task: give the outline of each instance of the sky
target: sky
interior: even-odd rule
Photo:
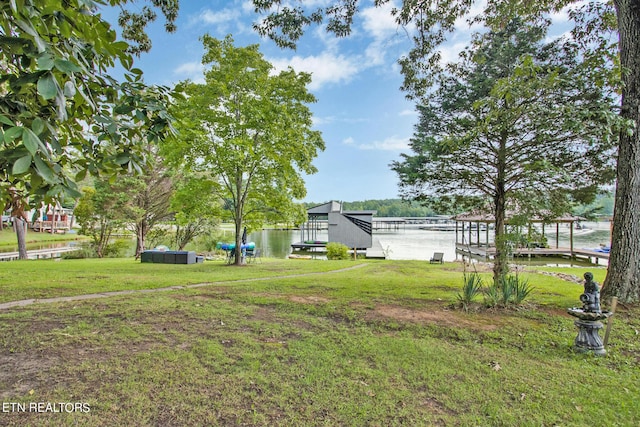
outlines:
[[[258,43],[265,58],[279,70],[291,66],[298,72],[312,73],[312,83],[307,87],[318,101],[308,106],[314,114],[314,129],[321,131],[326,147],[313,162],[319,172],[305,177],[307,196],[301,201],[321,203],[329,200],[347,201],[398,198],[398,178],[388,164],[400,158],[400,153],[410,153],[408,144],[418,118],[414,103],[406,99],[400,88],[402,80],[397,60],[410,49],[411,42],[405,30],[396,25],[390,13],[395,0],[382,7],[374,8],[372,0],[363,0],[350,37],[338,39],[317,27],[310,27],[295,51],[277,47],[272,41],[260,37],[251,27],[258,17],[250,0],[182,0],[177,21],[177,31],[171,34],[164,32],[162,16],[149,29],[153,45],[151,51],[138,57],[133,65],[143,70],[146,84],[172,85],[184,79],[204,83],[201,59],[204,52],[200,38],[204,33],[220,39],[231,33],[237,47]],[[459,19],[456,29],[442,49],[443,61],[454,60],[467,43],[474,28],[470,28],[464,19]],[[106,10],[103,14],[108,21],[116,21]],[[316,5],[329,0],[309,0]]]

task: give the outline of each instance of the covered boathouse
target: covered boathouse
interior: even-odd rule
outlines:
[[[599,259],[609,260],[609,253],[592,249],[578,248],[574,247],[574,231],[577,225],[586,218],[567,214],[550,220],[546,220],[535,218],[529,219],[529,227],[538,224],[543,238],[550,235],[554,236],[555,245],[546,245],[534,243],[523,245],[517,245],[512,248],[512,256],[523,256],[527,257],[544,256],[556,256],[574,258],[584,258],[591,262],[598,264]],[[456,237],[456,251],[463,254],[473,255],[482,258],[489,259],[495,257],[495,245],[493,241],[494,234],[490,233],[496,220],[492,214],[477,212],[468,212],[454,216]],[[561,224],[569,228],[569,247],[563,247],[559,246],[559,236]],[[509,218],[512,214],[507,213],[506,226],[509,226]],[[547,227],[552,227],[551,233],[547,232]]]
[[[336,242],[341,243],[352,249],[363,250],[373,247],[373,217],[377,211],[343,211],[341,202],[333,201],[307,209],[308,218],[307,222],[301,225],[301,241],[290,245],[295,249],[305,249],[324,248],[328,242]],[[318,239],[319,230],[327,230],[329,240],[323,241]]]

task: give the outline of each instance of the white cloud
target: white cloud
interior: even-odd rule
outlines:
[[[345,138],[342,142],[347,145],[351,145],[355,143],[355,141],[353,137],[347,137],[349,138]]]
[[[397,114],[400,116],[417,116],[418,114],[418,112],[414,109],[406,109],[401,111]]]
[[[455,26],[455,33],[460,34],[466,34],[475,31],[479,30],[484,27],[482,23],[474,23],[470,25],[469,20],[475,18],[483,13],[487,6],[487,0],[483,0],[472,5],[468,13],[465,15],[456,19],[454,26]]]
[[[349,58],[343,55],[339,55],[329,52],[320,53],[322,54],[303,57],[297,55],[291,58],[283,59],[271,59],[269,60],[274,66],[277,72],[283,70],[290,66],[297,72],[306,72],[312,74],[312,82],[309,86],[309,90],[317,90],[327,84],[348,82],[361,70],[355,58]]]
[[[369,144],[360,144],[357,148],[364,150],[370,150],[393,151],[401,151],[408,150],[409,146],[410,138],[401,138],[396,136],[392,136],[380,141],[375,141]]]
[[[363,21],[362,28],[367,36],[373,39],[365,50],[365,54],[367,66],[376,66],[385,64],[388,50],[399,43],[408,40],[404,32],[395,21],[395,17],[392,16],[391,11],[395,6],[395,2],[392,1],[378,7],[370,7],[363,10],[361,14]],[[398,34],[400,30],[403,34]]]
[[[237,9],[225,9],[218,11],[207,10],[202,11],[197,17],[197,20],[203,22],[207,24],[213,24],[215,25],[223,23],[228,23],[231,21],[239,19],[241,15],[240,11]]]
[[[362,11],[362,16],[364,20],[363,27],[371,37],[377,40],[381,40],[389,37],[396,33],[398,29],[398,25],[391,13],[392,8],[395,7],[394,2],[390,2],[378,7],[371,7],[367,8]]]
[[[204,65],[198,62],[189,62],[187,63],[183,63],[173,70],[173,73],[181,79],[188,79],[193,81],[197,83],[204,83]]]
[[[207,29],[211,33],[221,37],[229,33],[237,34],[246,34],[252,32],[251,24],[245,19],[248,13],[254,13],[251,11],[247,11],[247,6],[243,4],[236,8],[226,8],[221,10],[203,9],[199,13],[189,16],[190,25],[204,25]]]

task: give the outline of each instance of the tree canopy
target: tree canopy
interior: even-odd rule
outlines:
[[[22,221],[20,213],[29,206],[80,195],[77,184],[89,174],[114,173],[121,171],[140,171],[144,161],[143,146],[166,137],[171,131],[171,118],[166,111],[171,98],[169,88],[148,86],[143,83],[141,71],[134,68],[129,43],[116,40],[116,32],[97,13],[101,6],[124,6],[128,0],[93,1],[89,0],[12,0],[0,3],[0,203],[4,206],[11,205],[18,221]],[[125,68],[125,81],[119,82],[108,73],[117,62]],[[153,0],[155,6],[167,8],[172,2]],[[19,246],[24,246],[18,234]]]
[[[476,0],[427,0],[423,1],[404,1],[391,12],[399,26],[409,29],[414,42],[413,48],[399,60],[404,78],[403,89],[410,98],[419,99],[428,94],[437,75],[442,71],[440,47],[454,29],[457,19],[464,19],[485,24],[490,28],[499,29],[515,17],[535,20],[546,14],[559,11],[570,6],[569,15],[574,23],[573,36],[583,49],[583,54],[596,70],[603,66],[595,83],[599,85],[614,84],[622,91],[620,116],[629,124],[619,134],[619,152],[617,161],[616,196],[611,254],[608,272],[603,288],[603,299],[615,295],[628,302],[640,302],[640,184],[640,107],[640,10],[637,6],[637,0],[614,0],[606,2],[592,0],[584,2],[576,0],[512,1],[490,0],[483,2]],[[327,4],[307,3],[300,0],[284,5],[278,0],[253,0],[257,11],[268,15],[254,26],[260,34],[268,36],[281,46],[294,47],[307,26],[325,24],[327,31],[341,37],[349,34],[360,4],[359,0],[333,0]],[[390,0],[374,0],[376,7],[388,4]],[[609,59],[619,66],[607,69]],[[479,13],[472,13],[474,6],[482,6]],[[608,36],[618,33],[613,40]]]
[[[559,215],[568,212],[575,201],[589,203],[594,200],[599,185],[613,181],[614,164],[612,160],[617,142],[616,121],[620,121],[615,106],[615,96],[592,84],[589,73],[592,67],[582,65],[572,44],[560,41],[544,44],[544,26],[530,25],[519,20],[512,20],[500,31],[491,31],[477,36],[470,47],[461,54],[459,62],[447,65],[446,72],[438,75],[437,88],[431,98],[419,107],[420,120],[410,146],[415,155],[403,155],[403,160],[391,165],[398,174],[405,197],[412,199],[433,199],[459,206],[465,205],[489,211],[495,216],[496,251],[494,277],[496,283],[506,272],[506,244],[504,237],[507,210],[527,218]]]
[[[320,133],[312,129],[312,115],[307,105],[316,100],[305,88],[310,82],[310,74],[297,73],[290,69],[274,74],[272,65],[264,59],[257,46],[235,47],[233,40],[229,35],[223,41],[204,35],[205,54],[202,62],[209,67],[205,74],[206,84],[186,82],[178,87],[186,93],[185,100],[177,105],[176,114],[180,120],[180,137],[166,147],[174,161],[183,162],[188,170],[206,172],[214,176],[217,194],[225,200],[227,211],[236,224],[236,243],[239,248],[244,225],[255,226],[270,217],[295,215],[301,218],[305,211],[293,201],[303,198],[306,192],[302,173],[311,174],[317,171],[311,162],[325,146]],[[240,262],[239,250],[236,254],[236,263]]]

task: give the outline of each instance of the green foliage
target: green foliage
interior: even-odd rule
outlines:
[[[482,292],[484,285],[481,277],[477,272],[469,273],[465,272],[463,276],[463,285],[462,292],[457,295],[458,302],[459,302],[465,311],[466,311],[477,295],[478,295]]]
[[[511,279],[513,283],[512,284],[513,291],[512,293],[513,303],[517,305],[521,304],[534,290],[533,286],[530,284],[528,280],[519,280],[517,275]]]
[[[515,305],[519,305],[530,295],[534,288],[530,285],[528,280],[523,280],[517,273],[512,275],[506,275],[500,278],[497,282],[493,282],[487,289],[485,295],[485,304],[490,307],[500,306],[505,307],[512,304]]]
[[[347,246],[341,243],[335,242],[329,242],[326,246],[326,253],[327,259],[332,260],[345,260],[349,259],[348,248]]]
[[[175,106],[175,113],[180,119],[180,137],[165,146],[165,150],[174,163],[182,165],[183,169],[209,180],[214,193],[225,207],[224,214],[235,222],[235,243],[239,246],[244,227],[256,228],[267,220],[282,221],[302,219],[303,209],[293,200],[304,198],[306,191],[302,175],[317,172],[311,161],[325,148],[320,132],[312,130],[312,114],[307,104],[315,102],[315,97],[306,89],[311,80],[310,74],[296,73],[291,68],[274,75],[272,65],[264,59],[257,46],[235,47],[231,36],[218,40],[206,35],[202,39],[205,49],[203,62],[208,68],[205,73],[206,84],[184,83],[177,88],[188,96]],[[235,261],[240,262],[239,251]]]
[[[97,257],[96,252],[92,244],[84,243],[76,250],[71,252],[66,252],[60,255],[61,259],[65,259],[69,260],[76,259],[82,259],[93,258]]]
[[[507,220],[514,222],[514,214],[522,218],[547,217],[569,212],[575,200],[592,201],[599,185],[613,180],[615,167],[613,159],[621,122],[615,109],[616,93],[592,85],[592,70],[582,62],[569,41],[545,42],[546,27],[527,23],[517,19],[509,22],[503,29],[476,35],[470,47],[460,54],[460,61],[447,67],[447,72],[438,75],[438,89],[419,107],[420,119],[411,143],[412,155],[402,154],[402,160],[391,163],[400,178],[401,195],[408,199],[437,198],[443,205],[472,207],[494,216],[496,253],[494,270],[496,282],[507,272],[508,240],[503,234]]]
[[[140,184],[135,178],[123,179],[113,183],[106,181],[96,181],[95,188],[84,188],[83,193],[74,212],[80,228],[80,233],[91,237],[94,249],[98,257],[108,256],[112,235],[115,230],[124,229],[126,222],[132,220],[129,214],[133,197],[136,191],[136,184]]]
[[[376,210],[376,216],[383,217],[424,217],[450,213],[442,211],[435,212],[432,207],[428,207],[414,201],[410,201],[399,199],[383,199],[379,200],[351,201],[344,201],[343,204],[344,209],[351,210]],[[322,202],[304,202],[305,208],[310,208],[322,204]]]
[[[124,172],[140,172],[145,161],[144,146],[164,138],[172,132],[172,118],[166,110],[173,95],[167,87],[146,86],[142,78],[142,71],[134,68],[128,43],[116,40],[116,33],[97,11],[97,7],[107,5],[105,1],[68,0],[13,0],[0,2],[0,206],[11,202],[38,208],[43,203],[64,202],[81,196],[77,184],[90,175],[113,175]],[[176,1],[150,0],[168,16],[178,6]],[[123,67],[125,81],[119,82],[109,74],[117,62]],[[26,256],[25,244],[19,232],[18,239],[21,256]],[[110,6],[122,6],[130,0],[111,0]],[[147,24],[140,21],[139,31]]]
[[[173,235],[173,240],[169,246],[175,246],[177,250],[181,250],[198,236],[211,232],[217,225],[222,214],[222,209],[220,201],[219,187],[214,184],[215,175],[205,173],[194,175],[181,172],[174,177],[176,189],[171,201],[171,208],[175,212],[174,221],[176,231]]]
[[[131,240],[127,239],[118,239],[109,242],[106,246],[104,250],[103,256],[109,258],[121,258],[127,255],[127,252],[131,250]]]

